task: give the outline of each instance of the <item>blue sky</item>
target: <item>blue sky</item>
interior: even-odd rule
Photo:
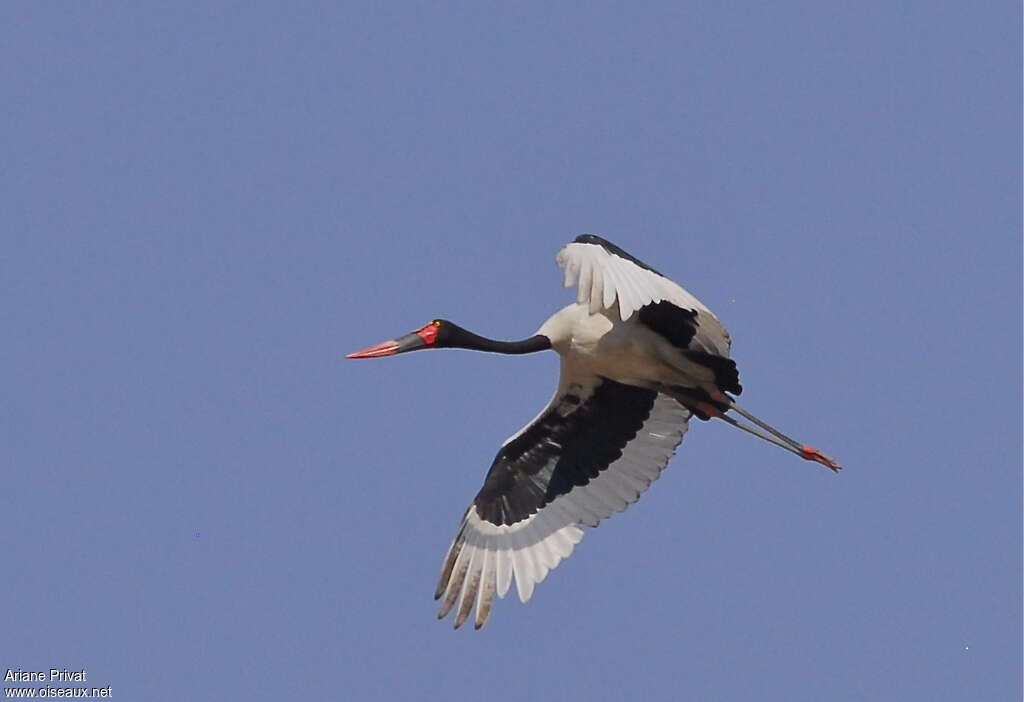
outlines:
[[[1019,3],[358,3],[38,3],[7,3],[0,11],[4,139],[0,169],[4,358],[3,627],[0,668],[89,670],[89,682],[130,700],[425,699],[1003,700],[1021,698],[1021,11]],[[716,311],[731,332],[749,410],[843,460],[840,477],[717,423],[695,423],[668,470],[635,507],[594,529],[524,606],[506,598],[479,634],[436,622],[432,592],[443,555],[499,444],[547,402],[558,374],[555,354],[511,358],[451,351],[356,363],[342,355],[445,316],[487,336],[522,339],[569,299],[553,261],[556,250],[582,232],[601,234],[680,282]]]

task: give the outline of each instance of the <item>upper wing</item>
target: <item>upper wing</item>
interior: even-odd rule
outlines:
[[[650,390],[595,377],[569,383],[564,381],[552,401],[531,424],[505,442],[495,458],[483,486],[466,513],[459,531],[449,549],[434,598],[442,600],[439,619],[456,606],[455,627],[461,626],[476,605],[475,627],[480,628],[489,616],[495,592],[504,598],[514,574],[520,600],[527,602],[535,586],[570,552],[582,537],[581,525],[593,526],[632,503],[658,477],[684,436],[691,413],[674,399]]]
[[[731,341],[728,333],[711,311],[685,289],[613,244],[595,235],[582,235],[566,246],[557,254],[556,261],[564,270],[564,287],[578,286],[577,303],[588,306],[590,313],[595,314],[602,309],[612,310],[617,301],[621,320],[626,321],[637,311],[650,304],[666,301],[679,308],[693,313],[694,342],[701,350],[727,357]]]

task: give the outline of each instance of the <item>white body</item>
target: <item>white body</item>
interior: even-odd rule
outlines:
[[[547,320],[536,333],[549,337],[553,348],[563,358],[562,375],[606,377],[622,383],[655,389],[665,386],[695,387],[714,380],[714,373],[706,367],[689,361],[680,350],[636,320],[636,316],[623,322],[619,317],[617,309],[603,310],[591,315],[587,304],[574,303],[565,307]]]

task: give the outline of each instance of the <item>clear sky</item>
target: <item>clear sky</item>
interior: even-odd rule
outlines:
[[[147,700],[1015,700],[1021,697],[1021,8],[1019,3],[604,3],[285,3],[19,2],[0,7],[3,363],[0,670],[81,669],[120,700]],[[600,234],[679,281],[718,313],[732,334],[748,409],[843,460],[839,477],[719,423],[696,423],[660,481],[631,509],[602,524],[537,590],[528,606],[506,598],[481,633],[436,622],[432,593],[444,553],[499,444],[547,402],[558,374],[555,354],[510,358],[450,350],[358,363],[342,356],[445,316],[490,337],[525,338],[567,300],[553,255],[583,232]]]

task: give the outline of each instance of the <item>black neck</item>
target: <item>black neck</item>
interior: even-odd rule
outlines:
[[[536,335],[522,341],[501,341],[489,339],[470,332],[457,326],[450,333],[445,341],[444,345],[449,347],[507,354],[525,354],[551,349],[551,342],[545,335]]]

